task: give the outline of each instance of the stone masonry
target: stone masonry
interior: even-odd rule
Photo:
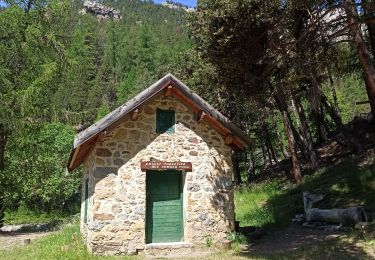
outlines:
[[[224,144],[224,138],[205,121],[197,121],[193,112],[179,100],[173,97],[166,97],[159,94],[139,109],[139,119],[133,122],[128,114],[123,120],[107,131],[104,135],[96,144],[85,161],[83,182],[89,177],[89,192],[87,225],[81,217],[81,231],[89,250],[96,254],[116,255],[133,254],[145,250],[146,172],[141,172],[140,163],[144,161],[192,162],[192,172],[184,173],[183,201],[184,209],[184,242],[188,242],[196,246],[204,245],[208,239],[214,243],[219,243],[225,239],[228,233],[234,229],[234,203],[232,183],[231,148]],[[176,120],[174,133],[156,133],[156,108],[175,110]],[[84,199],[82,199],[81,216],[84,215]]]

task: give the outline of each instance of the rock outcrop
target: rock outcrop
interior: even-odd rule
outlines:
[[[166,1],[162,3],[162,5],[171,9],[181,9],[187,12],[193,12],[196,10],[193,8],[191,8],[187,6],[180,4],[175,3],[171,1]]]
[[[95,1],[92,1],[86,0],[83,5],[83,9],[79,13],[84,14],[88,13],[93,15],[93,16],[97,17],[98,20],[102,20],[113,19],[114,21],[118,21],[122,19],[122,17],[120,11],[113,9],[115,8],[108,7],[100,3]]]

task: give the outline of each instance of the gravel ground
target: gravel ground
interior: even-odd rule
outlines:
[[[53,233],[53,231],[47,231],[46,224],[27,224],[25,225],[9,225],[5,226],[0,229],[0,250],[8,250],[14,247],[21,246],[23,245],[23,241],[29,238],[31,242],[34,240],[47,235]]]

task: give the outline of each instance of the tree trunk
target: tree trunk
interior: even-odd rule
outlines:
[[[298,133],[303,144],[307,143],[306,142],[305,137],[303,133],[302,126],[302,124],[300,120],[296,120],[296,129]],[[291,104],[290,108],[291,106],[292,115],[293,113],[298,115],[297,109],[295,103],[295,101],[292,97],[291,100]]]
[[[353,0],[344,0],[344,6],[348,21],[349,25],[349,30],[351,35],[353,39],[358,52],[359,60],[362,67],[367,93],[370,103],[372,113],[375,118],[375,69],[372,63],[371,58],[369,54],[359,27],[358,18]]]
[[[334,103],[334,106],[337,114],[341,117],[340,112],[340,108],[339,108],[337,96],[336,89],[332,75],[330,69],[328,69],[329,79],[330,85],[329,83],[331,90]]]
[[[367,23],[366,25],[367,27],[370,45],[373,58],[374,60],[375,58],[375,24],[371,23]],[[373,6],[375,3],[373,0],[362,0],[362,3],[369,3],[373,4],[369,6],[367,5],[362,5],[362,7],[364,11],[364,15],[371,15],[373,12]]]
[[[369,36],[370,44],[373,57],[375,58],[375,24],[371,23],[367,23],[367,27]]]
[[[4,215],[5,215],[4,213],[5,209],[4,204],[4,200],[1,196],[0,194],[0,229],[3,226],[4,222]]]
[[[289,118],[286,110],[283,111],[283,116],[285,127],[285,129],[288,141],[290,153],[291,155],[293,168],[292,173],[294,177],[297,184],[300,184],[302,181],[302,179],[300,167],[298,159],[296,150],[296,146],[294,138],[291,127],[291,123],[289,120]]]
[[[265,152],[265,148],[263,136],[261,131],[259,134],[260,139],[260,143],[262,152],[263,165],[263,169],[266,169],[267,167],[266,150]]]
[[[269,164],[271,167],[273,164],[273,162],[271,154],[270,148],[267,141],[266,143],[265,141],[265,148],[267,152]]]
[[[302,181],[302,177],[296,149],[296,144],[292,130],[291,123],[288,113],[287,105],[285,101],[284,94],[282,90],[278,90],[279,94],[274,96],[275,100],[276,103],[281,113],[282,113],[285,130],[288,141],[290,156],[291,154],[292,164],[292,174],[297,184],[300,184]]]
[[[310,161],[314,170],[320,169],[319,168],[319,166],[318,157],[314,148],[313,142],[311,134],[303,108],[301,101],[299,97],[295,96],[294,98],[294,102],[296,109],[301,125],[302,132],[305,138],[306,143]]]
[[[272,154],[270,146],[269,138],[267,130],[267,127],[264,125],[262,125],[262,133],[261,133],[263,137],[265,148],[265,149],[267,153],[269,164],[271,166],[273,165],[272,161]]]
[[[247,177],[247,181],[249,184],[254,177],[255,177],[255,165],[254,161],[253,150],[249,150],[249,152],[248,157],[249,155],[248,161],[249,165],[247,173],[248,173]]]
[[[295,126],[293,124],[292,118],[288,110],[286,110],[286,113],[288,117],[288,121],[289,120],[292,133],[294,136],[295,142],[297,145],[297,146],[301,152],[302,156],[306,159],[308,159],[308,154],[307,156],[306,150],[305,143],[304,145],[303,139],[300,134],[297,130]]]
[[[317,110],[312,112],[313,114],[314,119],[316,127],[319,143],[323,143],[327,141],[328,141],[328,136],[324,126],[325,126],[324,117],[322,116],[322,112],[320,106]]]
[[[277,165],[278,161],[275,151],[275,150],[272,143],[269,132],[267,125],[264,125],[264,131],[265,135],[266,143],[269,149],[269,152],[272,158],[271,157],[271,161],[273,160]]]
[[[240,170],[239,161],[238,151],[232,151],[232,156],[231,156],[233,168],[233,172],[234,182],[235,185],[239,185],[243,183],[241,178],[241,174]]]
[[[279,148],[282,153],[284,157],[284,159],[288,159],[290,156],[288,152],[286,150],[282,142],[282,140],[280,132],[278,127],[274,116],[272,116],[273,124],[274,129],[276,134],[277,139],[277,143],[279,147]]]

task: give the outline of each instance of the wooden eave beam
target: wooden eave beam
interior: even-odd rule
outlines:
[[[164,96],[167,97],[172,96],[173,88],[172,86],[169,86],[165,88]]]
[[[130,117],[132,121],[137,121],[139,117],[139,109],[136,109],[130,112]]]
[[[70,171],[72,168],[73,170],[73,165],[76,159],[77,155],[78,154],[81,147],[80,145],[78,148],[74,150],[72,158],[71,157],[68,169]]]
[[[234,136],[232,134],[228,134],[227,136],[226,134],[224,141],[225,139],[225,144],[228,145],[230,145],[234,143]]]
[[[203,111],[202,111],[197,114],[197,118],[196,118],[198,122],[203,121],[205,119],[206,115],[207,114]]]

